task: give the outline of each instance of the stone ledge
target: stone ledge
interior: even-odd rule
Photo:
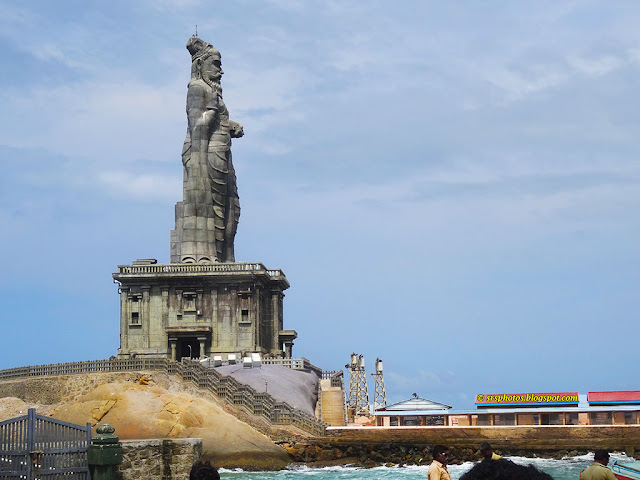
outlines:
[[[150,446],[165,446],[173,444],[177,446],[192,446],[193,448],[202,447],[202,438],[175,438],[173,439],[150,439],[128,440],[120,440],[124,450],[126,448],[140,448]]]

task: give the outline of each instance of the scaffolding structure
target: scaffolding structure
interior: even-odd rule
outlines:
[[[352,352],[350,364],[344,366],[350,371],[349,397],[348,401],[349,411],[356,415],[364,415],[369,416],[371,412],[370,407],[368,390],[365,369],[364,356]]]
[[[386,396],[386,392],[384,383],[383,370],[383,366],[381,358],[377,358],[375,362],[375,373],[371,374],[375,381],[374,396],[374,411],[385,407],[387,403]]]

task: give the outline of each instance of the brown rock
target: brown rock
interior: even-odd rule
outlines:
[[[274,444],[269,438],[225,411],[225,407],[211,396],[202,395],[194,388],[185,388],[185,383],[168,375],[156,373],[146,375],[148,384],[141,384],[134,374],[117,374],[113,373],[35,378],[0,383],[0,395],[11,392],[13,398],[0,398],[0,420],[16,417],[33,405],[39,413],[77,424],[92,423],[109,423],[115,427],[115,433],[122,439],[182,438],[203,438],[203,458],[218,466],[254,469],[275,469],[283,467],[291,461],[286,450]],[[43,397],[49,405],[36,405],[34,400],[38,398],[37,390],[45,391]],[[64,395],[67,402],[61,403]]]
[[[317,455],[317,460],[320,461],[330,461],[334,459],[334,453],[332,449],[327,449],[329,450],[320,450]]]

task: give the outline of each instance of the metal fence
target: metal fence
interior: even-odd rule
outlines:
[[[45,479],[90,480],[87,452],[91,439],[91,427],[88,422],[85,427],[35,414],[35,409],[29,409],[27,415],[0,422],[0,478],[27,480]]]
[[[325,436],[327,426],[313,416],[294,408],[285,402],[279,402],[267,393],[259,392],[247,385],[241,383],[231,376],[222,376],[213,369],[204,367],[197,361],[184,360],[180,363],[166,359],[154,358],[125,359],[101,360],[21,367],[12,369],[0,370],[0,380],[44,376],[81,374],[103,372],[146,371],[160,371],[179,376],[184,380],[193,382],[198,386],[208,390],[224,401],[260,418],[273,425],[291,425],[314,436]]]

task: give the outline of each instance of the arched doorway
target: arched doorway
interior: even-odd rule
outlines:
[[[200,358],[200,343],[196,337],[184,337],[177,340],[177,356],[176,360],[180,361],[183,358]]]

